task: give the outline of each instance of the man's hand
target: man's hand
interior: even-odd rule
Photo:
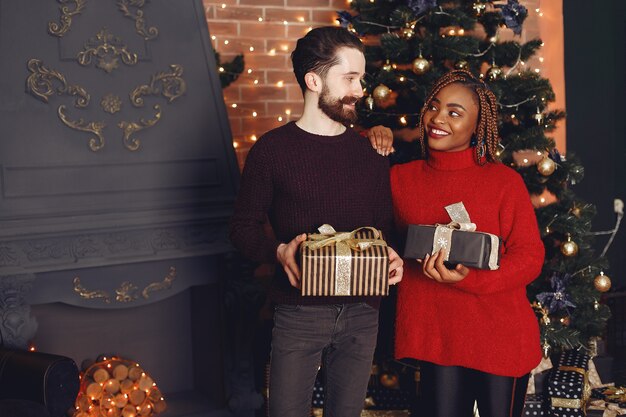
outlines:
[[[469,273],[469,268],[459,263],[454,269],[450,270],[443,265],[444,259],[443,252],[439,251],[433,255],[426,254],[425,260],[418,259],[417,261],[422,264],[424,274],[428,277],[441,283],[454,283],[459,282],[465,278]]]
[[[300,244],[306,240],[306,234],[302,234],[295,237],[293,240],[286,244],[282,243],[278,246],[276,256],[278,261],[283,267],[292,286],[299,289],[301,288],[301,279],[300,270],[296,262],[295,256]]]
[[[403,259],[390,247],[388,248],[389,256],[389,261],[390,265],[389,266],[390,270],[389,279],[389,284],[394,285],[401,281],[403,276]]]
[[[378,125],[373,127],[367,131],[367,136],[373,148],[382,156],[386,156],[395,151],[393,147],[393,132],[388,128],[382,125]]]

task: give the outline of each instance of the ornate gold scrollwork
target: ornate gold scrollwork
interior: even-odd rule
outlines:
[[[142,107],[144,104],[143,96],[150,95],[157,95],[161,94],[171,103],[185,93],[187,88],[186,83],[182,77],[183,71],[183,66],[173,63],[170,67],[172,71],[168,73],[164,72],[160,72],[152,75],[150,83],[138,86],[131,92],[130,97],[131,103],[136,107]],[[160,83],[163,85],[161,90],[158,85]]]
[[[28,68],[31,73],[27,79],[27,88],[30,93],[36,97],[47,103],[50,96],[55,94],[60,95],[76,96],[74,107],[80,108],[84,108],[88,106],[90,100],[90,96],[87,92],[85,88],[77,85],[69,85],[64,75],[57,71],[49,69],[43,65],[41,60],[33,58],[29,60],[27,64]],[[55,90],[53,86],[54,80],[57,80],[61,85]]]
[[[98,137],[96,138],[90,138],[89,143],[90,149],[95,152],[101,149],[105,143],[103,134],[103,130],[106,125],[104,122],[100,121],[85,122],[82,118],[75,121],[71,120],[64,114],[66,106],[61,104],[58,109],[58,113],[59,117],[64,124],[69,127],[76,130],[93,133]]]
[[[127,281],[122,283],[120,287],[116,291],[116,301],[126,303],[136,300],[138,297],[136,293],[138,289],[135,285]]]
[[[61,15],[60,20],[60,24],[56,22],[50,21],[48,25],[48,29],[49,33],[55,36],[62,37],[69,31],[72,23],[72,17],[81,13],[85,6],[85,0],[57,0],[62,4],[68,3],[70,1],[74,2],[76,7],[72,10],[67,6],[60,7]]]
[[[92,290],[94,291],[89,290],[83,286],[79,277],[74,277],[73,284],[74,290],[81,298],[86,299],[91,299],[102,298],[106,304],[110,304],[111,300],[109,295],[106,291],[100,290]]]
[[[98,57],[97,67],[110,74],[114,69],[118,68],[119,56],[125,65],[135,65],[138,61],[137,54],[128,51],[126,45],[122,44],[121,40],[115,37],[104,28],[95,37],[90,39],[86,42],[84,50],[78,53],[77,58],[80,65],[87,66],[91,64],[92,57]]]
[[[161,108],[158,104],[154,106],[154,110],[157,112],[153,119],[144,120],[146,119],[141,118],[139,122],[132,122],[122,121],[118,123],[118,127],[123,130],[124,134],[124,146],[131,151],[135,151],[139,149],[140,145],[140,139],[135,138],[131,138],[131,135],[137,132],[153,126],[160,120],[161,116]]]
[[[170,267],[169,271],[162,281],[148,284],[141,292],[144,299],[150,298],[150,293],[163,290],[170,289],[174,280],[176,279],[176,271],[175,267]],[[73,281],[74,290],[82,299],[91,299],[102,298],[108,304],[112,303],[109,293],[103,290],[89,290],[83,286],[79,277],[75,277]],[[129,281],[125,281],[115,291],[116,295],[115,300],[122,303],[128,303],[139,299],[138,291],[138,287]]]
[[[118,7],[125,17],[129,17],[135,21],[136,32],[146,40],[150,40],[156,38],[158,35],[158,29],[154,26],[147,29],[142,8],[145,4],[145,0],[118,0],[117,3]],[[137,9],[135,16],[130,12],[129,6],[136,7]]]
[[[159,291],[171,288],[172,283],[176,278],[176,270],[174,267],[170,267],[168,275],[160,282],[151,283],[143,289],[142,294],[145,299],[149,299],[149,293],[152,292]]]

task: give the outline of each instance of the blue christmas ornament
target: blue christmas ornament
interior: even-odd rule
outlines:
[[[520,35],[522,30],[522,24],[528,13],[527,9],[523,5],[519,4],[518,0],[508,0],[506,5],[500,6],[502,10],[502,14],[507,27],[513,30],[516,35]]]
[[[571,277],[571,274],[565,274],[561,276],[555,272],[550,279],[553,292],[543,292],[537,295],[536,298],[540,303],[548,308],[549,313],[553,313],[560,310],[570,307],[574,308],[577,306],[569,300],[569,295],[565,292],[565,288]]]
[[[421,14],[437,6],[437,0],[408,0],[407,6],[417,15]]]

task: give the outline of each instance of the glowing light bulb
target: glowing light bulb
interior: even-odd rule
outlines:
[[[231,104],[232,109],[233,108],[237,108],[237,104],[236,103],[232,103],[234,104]]]
[[[250,52],[253,52],[254,51],[254,47],[252,46],[250,46],[249,49]]]
[[[280,122],[282,122],[283,118],[282,116],[278,116],[277,120]]]
[[[284,86],[284,82],[281,80],[277,82],[276,85],[281,88]]]
[[[257,113],[255,110],[252,114],[253,117],[257,117]]]

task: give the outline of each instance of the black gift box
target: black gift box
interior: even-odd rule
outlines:
[[[557,366],[552,369],[548,377],[548,395],[550,403],[550,411],[554,417],[581,417],[585,416],[585,410],[591,389],[588,384],[588,378],[587,374],[588,370],[589,356],[583,351],[569,350],[563,352],[559,357]]]
[[[523,412],[522,416],[532,416],[530,417],[539,416],[548,416],[547,400],[545,396],[540,394],[528,394],[525,399]]]
[[[452,268],[460,263],[465,266],[482,269],[490,269],[489,264],[490,256],[492,249],[492,237],[487,233],[453,230],[451,237],[449,260],[445,263],[448,268]],[[426,254],[432,254],[434,243],[434,237],[437,226],[415,225],[409,225],[407,233],[407,237],[403,257],[409,259],[423,259]],[[499,265],[500,257],[499,246],[495,249],[497,253],[497,265]]]

